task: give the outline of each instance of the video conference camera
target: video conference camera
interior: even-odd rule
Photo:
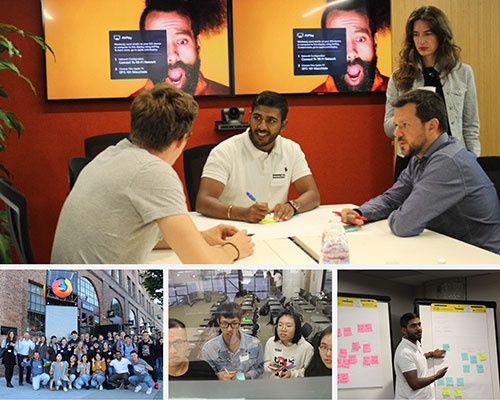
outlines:
[[[216,126],[217,130],[242,130],[248,128],[250,124],[242,122],[245,111],[244,107],[237,107],[233,106],[225,108],[221,111],[221,121],[216,121]]]

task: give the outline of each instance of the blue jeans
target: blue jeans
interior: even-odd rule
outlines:
[[[163,380],[163,357],[158,357],[156,360],[156,366],[157,374],[159,375],[158,379],[161,380]]]
[[[32,381],[33,389],[35,390],[39,390],[40,386],[40,382],[44,385],[45,385],[49,382],[50,378],[49,374],[43,373],[42,374],[35,376],[32,377]]]
[[[101,385],[105,380],[105,376],[103,375],[96,375],[95,381],[93,378],[90,383],[92,387],[96,387],[97,385]]]
[[[75,374],[71,374],[69,377],[69,382],[72,383],[77,379],[75,378],[77,378]]]
[[[89,385],[90,377],[91,379],[90,375],[84,374],[85,375],[81,375],[76,379],[75,386],[77,389],[81,389],[81,387],[85,385],[85,386]]]
[[[146,383],[148,387],[152,387],[154,386],[154,382],[150,375],[149,374],[142,376],[136,375],[130,376],[128,379],[130,383],[136,386],[137,386],[141,383]]]

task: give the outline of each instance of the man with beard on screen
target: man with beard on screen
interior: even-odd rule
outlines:
[[[379,24],[382,24],[389,10],[388,0],[352,0],[345,2],[334,2],[326,7],[323,13],[321,24],[322,28],[346,28],[346,45],[347,73],[343,75],[329,75],[324,83],[311,91],[313,92],[353,92],[386,91],[388,83],[388,77],[381,75],[377,67],[377,57],[376,53],[377,43],[375,36]]]
[[[200,69],[201,62],[200,57],[200,33],[217,32],[225,26],[227,17],[226,2],[222,0],[146,0],[146,6],[140,18],[140,30],[167,30],[167,68],[163,77],[148,79],[144,87],[133,93],[130,97],[135,97],[144,90],[152,88],[155,84],[164,81],[192,95],[230,95],[230,88],[224,85],[205,78]]]

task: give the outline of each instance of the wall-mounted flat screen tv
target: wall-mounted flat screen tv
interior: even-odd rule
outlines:
[[[234,76],[235,94],[255,94],[267,89],[283,93],[295,93],[360,92],[385,91],[391,71],[391,47],[390,0],[232,0]]]
[[[230,65],[226,0],[77,0],[42,0],[42,9],[45,39],[55,52],[55,59],[49,53],[46,58],[47,94],[48,100],[65,99],[125,98],[136,96],[141,90],[152,86],[157,82],[166,81],[196,96],[230,95]]]

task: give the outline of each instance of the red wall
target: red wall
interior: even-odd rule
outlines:
[[[129,131],[129,100],[98,100],[49,102],[45,100],[45,73],[43,52],[31,40],[15,38],[24,58],[18,64],[22,72],[31,79],[38,91],[38,96],[34,97],[27,83],[0,70],[0,84],[5,85],[11,100],[0,99],[1,107],[15,112],[25,125],[25,134],[19,139],[13,134],[7,143],[8,153],[0,153],[1,161],[13,174],[12,183],[27,196],[31,237],[37,263],[48,263],[55,229],[59,213],[68,191],[67,162],[70,157],[84,155],[83,141],[86,137],[103,133]],[[362,203],[390,186],[392,179],[392,145],[383,132],[383,119],[385,96],[382,92],[366,95],[288,96],[290,107],[288,127],[283,135],[296,141],[302,146],[320,190],[322,204],[341,203]],[[219,120],[221,108],[231,106],[245,107],[247,112],[253,98],[247,96],[235,98],[199,99],[200,112],[193,129],[194,134],[190,141],[188,147],[224,140],[229,134],[216,132],[214,121]],[[42,26],[39,0],[0,0],[1,22],[15,25],[24,30],[42,35]],[[182,156],[174,166],[182,178]]]

